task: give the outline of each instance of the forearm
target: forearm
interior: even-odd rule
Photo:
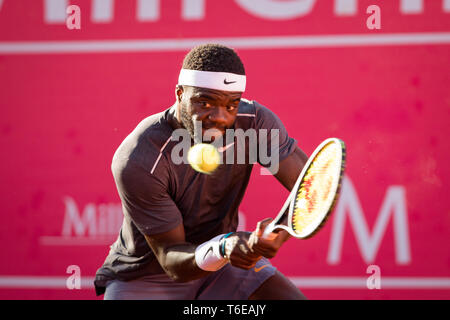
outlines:
[[[218,235],[207,241],[199,245],[194,245],[185,241],[184,229],[180,226],[170,231],[162,234],[149,236],[147,234],[145,237],[150,247],[155,254],[161,266],[167,274],[174,280],[180,282],[185,282],[201,278],[224,267],[228,262],[234,266],[246,269],[251,268],[260,257],[255,255],[248,250],[248,240],[250,233],[242,232],[236,232]]]
[[[245,269],[248,269],[254,266],[260,257],[251,251],[248,246],[248,239],[251,233],[245,232],[236,232],[232,233],[219,235],[206,242],[201,244],[193,249],[192,245],[174,246],[168,249],[164,257],[165,263],[165,271],[175,280],[184,282],[200,278],[223,267],[230,262],[233,266]]]
[[[198,267],[195,257],[195,253],[197,246],[189,243],[175,245],[167,248],[160,254],[158,259],[165,272],[174,280],[178,282],[185,282],[201,278],[210,273],[209,271],[205,271]]]
[[[283,160],[280,164],[279,169],[277,174],[275,174],[275,178],[290,192],[294,186],[296,181],[308,159],[308,157],[301,149],[297,147],[293,153],[287,158]]]
[[[226,265],[229,261],[225,256],[225,240],[231,233],[226,235],[222,234],[218,235],[207,241],[197,246],[185,242],[181,243],[175,243],[155,251],[161,265],[167,274],[173,279],[180,282],[185,282],[200,278],[212,271],[216,271]]]

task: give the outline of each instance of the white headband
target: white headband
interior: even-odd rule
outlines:
[[[244,92],[246,84],[246,76],[232,73],[222,72],[199,71],[197,70],[181,69],[179,76],[178,83],[180,85],[186,85],[205,88],[214,89],[224,91],[229,91]]]

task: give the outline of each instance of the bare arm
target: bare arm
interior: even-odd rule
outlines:
[[[183,225],[181,224],[174,229],[164,233],[149,236],[145,235],[146,240],[158,259],[158,261],[166,273],[174,280],[180,282],[185,282],[201,278],[209,274],[211,271],[205,271],[198,267],[195,257],[196,245],[189,243],[185,241],[185,234]],[[234,266],[245,269],[249,269],[253,267],[259,259],[259,256],[249,253],[245,248],[249,249],[247,244],[250,233],[244,232],[236,232],[226,240],[226,253],[230,263]],[[244,245],[244,251],[241,250]]]
[[[292,154],[281,162],[280,164],[278,173],[275,176],[278,181],[288,190],[291,191],[297,179],[308,159],[308,156],[297,146]]]
[[[181,224],[176,228],[164,233],[152,235],[151,236],[145,235],[145,237],[150,247],[153,251],[160,264],[166,273],[174,280],[180,282],[184,282],[194,280],[205,276],[210,273],[201,269],[196,265],[195,258],[195,252],[196,246],[185,241],[185,234],[183,225]]]

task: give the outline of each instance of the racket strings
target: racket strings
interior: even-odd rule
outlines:
[[[330,143],[319,152],[311,163],[305,174],[304,178],[297,193],[294,203],[292,218],[292,226],[295,232],[299,233],[307,227],[321,222],[325,214],[326,214],[334,199],[334,192],[333,188],[340,176],[340,147],[335,144]]]

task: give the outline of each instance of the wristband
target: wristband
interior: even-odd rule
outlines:
[[[228,263],[228,260],[221,255],[220,250],[220,241],[224,236],[224,234],[221,234],[204,243],[200,244],[195,251],[195,260],[198,267],[203,270],[208,271],[216,271],[220,269]]]
[[[233,234],[235,232],[231,232],[227,234],[221,239],[220,248],[220,254],[223,256],[221,257],[227,258],[226,255],[225,246],[226,238]]]

